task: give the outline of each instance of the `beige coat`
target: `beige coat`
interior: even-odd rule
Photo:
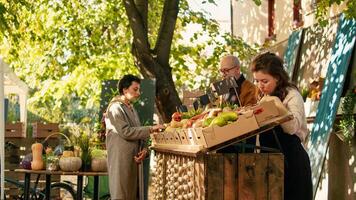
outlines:
[[[105,119],[106,127],[106,145],[108,152],[108,164],[109,186],[111,197],[112,200],[137,200],[136,196],[138,187],[138,172],[142,170],[142,164],[139,165],[135,163],[134,158],[149,136],[149,127],[145,127],[141,126],[138,115],[135,109],[131,110],[127,105],[119,101],[112,101],[107,110]],[[140,188],[140,192],[144,189]],[[140,181],[142,184],[142,179]]]

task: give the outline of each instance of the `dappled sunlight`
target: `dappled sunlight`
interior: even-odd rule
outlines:
[[[293,30],[293,1],[279,1],[275,3],[275,33],[277,38],[275,39],[278,41],[286,40],[292,32]]]
[[[328,139],[334,123],[336,112],[338,107],[343,86],[345,80],[344,76],[347,71],[350,59],[349,58],[352,52],[352,48],[355,42],[356,26],[356,21],[341,19],[338,32],[336,36],[330,60],[330,65],[329,63],[321,98],[308,145],[308,152],[310,157],[312,170],[312,178],[314,189],[315,191],[321,172],[327,149]],[[320,65],[314,69],[304,67],[304,73],[312,73],[315,74],[315,70],[322,67]],[[313,46],[308,47],[315,49],[312,51],[307,51],[304,46],[304,54],[307,52],[314,53],[318,53],[313,51],[320,49]],[[319,59],[320,63],[322,59],[330,59],[318,57],[318,56],[314,54],[314,59]],[[310,64],[311,60],[304,58],[304,64]],[[323,45],[328,45],[328,41],[324,41]],[[327,51],[324,46],[320,51]],[[315,43],[313,45],[319,45],[321,44]],[[304,74],[300,77],[307,76]],[[311,34],[310,37],[314,37]],[[323,55],[329,54],[327,53]]]
[[[304,32],[303,43],[302,41],[300,60],[300,64],[298,72],[296,79],[299,88],[307,88],[312,81],[321,77],[325,77],[329,62],[331,53],[331,51],[337,29],[338,19],[333,19],[335,20],[330,20],[329,24],[325,27],[320,27],[319,25],[315,25],[305,29]]]
[[[348,162],[349,162],[349,165],[352,166],[355,161],[354,158],[354,156],[352,155]]]
[[[233,12],[233,17],[232,21],[234,26],[232,31],[233,35],[242,37],[247,44],[253,44],[255,43],[260,44],[264,43],[264,40],[267,36],[267,32],[266,30],[268,26],[268,22],[267,18],[268,14],[267,9],[267,1],[262,1],[262,5],[258,6],[252,1],[232,1]]]

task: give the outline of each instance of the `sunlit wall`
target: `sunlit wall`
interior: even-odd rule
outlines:
[[[260,45],[264,44],[268,36],[268,0],[262,0],[262,4],[258,6],[251,0],[231,0],[232,10],[232,32],[235,36],[242,37],[247,43],[252,44],[256,43]],[[274,8],[275,12],[274,26],[275,28],[275,38],[273,39],[273,43],[279,43],[287,40],[292,31],[298,28],[293,20],[293,0],[275,0]],[[308,27],[316,23],[314,11],[315,11],[315,0],[301,0],[301,5],[302,27]],[[333,5],[329,12],[329,18],[338,15],[345,7],[344,3],[339,6]]]

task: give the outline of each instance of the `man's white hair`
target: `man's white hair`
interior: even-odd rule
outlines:
[[[240,67],[240,62],[237,56],[231,55],[227,55],[223,57],[223,60],[230,60],[233,65],[233,66],[237,66]]]

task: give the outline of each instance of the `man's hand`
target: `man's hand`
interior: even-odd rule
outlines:
[[[159,125],[155,125],[150,128],[150,133],[153,133],[163,131],[166,127],[164,125],[158,124]]]
[[[140,164],[144,159],[146,157],[147,151],[148,150],[144,149],[143,150],[139,152],[135,157],[134,155],[134,159],[137,164]]]

